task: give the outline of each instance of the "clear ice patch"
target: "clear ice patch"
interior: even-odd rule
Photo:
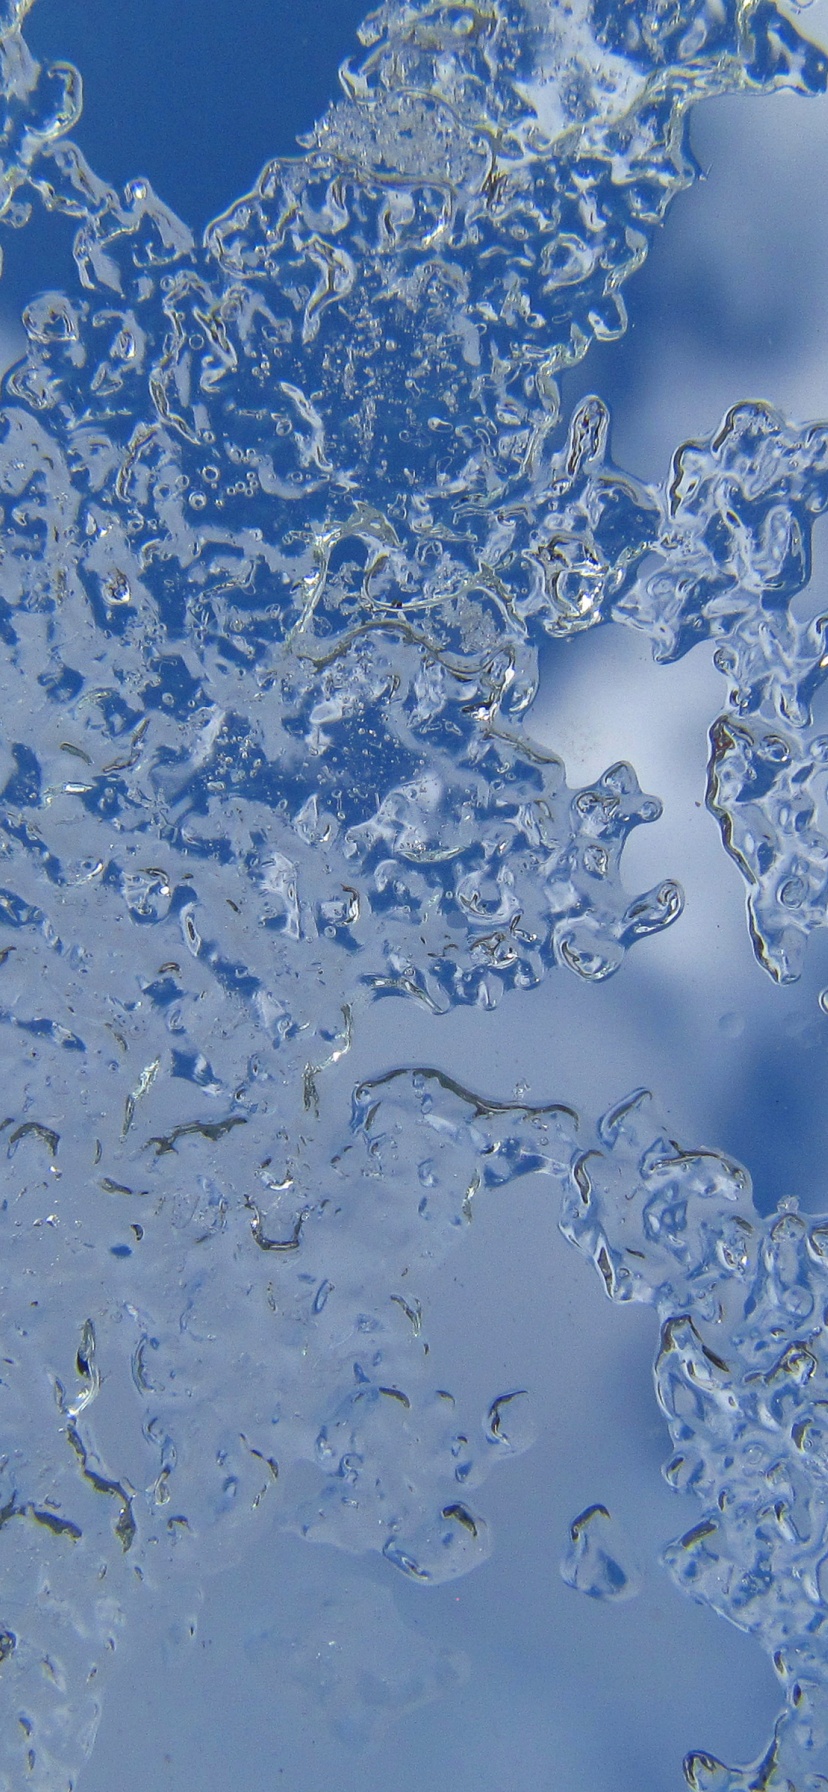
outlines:
[[[640,1573],[631,1547],[623,1528],[605,1505],[598,1503],[587,1508],[573,1519],[567,1545],[561,1560],[560,1570],[562,1579],[571,1588],[595,1599],[618,1602],[634,1598],[640,1590]]]

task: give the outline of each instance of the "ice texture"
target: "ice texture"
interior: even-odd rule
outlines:
[[[713,441],[682,449],[662,489],[618,470],[609,454],[606,408],[587,399],[563,429],[556,378],[593,339],[620,335],[623,287],[674,194],[694,177],[683,126],[689,105],[720,91],[790,85],[805,93],[826,83],[824,56],[769,2],[666,7],[542,1],[398,5],[373,13],[341,93],[295,158],[271,164],[198,242],[143,180],[116,193],[71,142],[81,79],[69,65],[41,68],[27,51],[16,1],[0,10],[1,222],[24,230],[33,206],[76,220],[74,286],[32,297],[24,357],[3,381],[1,562],[0,1043],[3,1051],[0,1787],[68,1792],[93,1742],[106,1663],[140,1583],[191,1587],[263,1522],[363,1552],[428,1585],[468,1571],[490,1545],[476,1490],[532,1438],[527,1391],[493,1388],[487,1413],[463,1413],[426,1352],[428,1269],[462,1238],[477,1199],[546,1172],[565,1189],[564,1231],[595,1258],[610,1294],[652,1299],[665,1314],[661,1396],[716,1539],[676,1545],[679,1578],[738,1622],[750,1624],[781,1661],[790,1695],[780,1748],[819,1704],[818,1227],[799,1250],[810,1307],[788,1307],[765,1264],[777,1234],[750,1216],[745,1175],[716,1157],[639,1141],[636,1107],[586,1145],[576,1114],[474,1096],[437,1070],[380,1067],[359,1083],[349,1114],[327,1075],[378,997],[416,1001],[434,1016],[572,973],[597,983],[637,944],[676,920],[682,893],[668,876],[632,897],[621,880],[623,842],[660,811],[622,762],[582,790],[529,735],[540,646],[619,618],[650,636],[662,658],[709,634],[733,688],[715,732],[709,802],[750,885],[759,955],[777,976],[791,976],[807,932],[822,918],[826,846],[814,823],[810,782],[825,744],[809,728],[823,635],[790,619],[786,602],[806,581],[812,518],[826,505],[824,430],[788,425],[760,406],[741,406]],[[669,1400],[708,1361],[719,1395],[678,1422]],[[400,1703],[427,1696],[436,1670],[394,1668]],[[331,1685],[338,1723],[349,1705],[348,1671]]]
[[[808,1762],[828,1741],[828,1677],[826,1673],[826,1542],[828,1511],[825,1453],[826,1376],[825,1315],[828,1304],[828,1230],[823,1216],[801,1216],[792,1197],[763,1220],[755,1214],[747,1171],[718,1152],[682,1148],[660,1124],[647,1091],[639,1091],[603,1116],[595,1134],[573,1158],[561,1223],[566,1237],[594,1262],[611,1300],[652,1302],[662,1325],[655,1370],[656,1390],[675,1449],[664,1471],[669,1484],[694,1492],[704,1507],[699,1521],[665,1551],[667,1564],[681,1588],[763,1641],[785,1690],[786,1705],[765,1758],[744,1769],[729,1769],[700,1751],[684,1763],[689,1785],[722,1792],[823,1786],[825,1779],[809,1775]]]
[[[566,1584],[590,1597],[618,1602],[635,1597],[640,1588],[640,1576],[626,1535],[607,1507],[601,1504],[595,1504],[584,1510],[572,1522],[568,1544],[561,1561],[560,1573]]]
[[[814,726],[812,706],[828,671],[825,616],[800,620],[792,603],[811,578],[811,539],[814,521],[828,506],[828,425],[792,425],[765,403],[735,405],[710,441],[686,443],[676,454],[661,502],[661,527],[654,545],[657,561],[640,572],[615,613],[651,635],[658,660],[674,659],[701,638],[716,641],[715,664],[728,680],[727,706],[712,725],[707,804],[720,823],[723,842],[749,884],[748,913],[751,936],[759,962],[779,982],[798,977],[808,934],[825,921],[828,892],[828,840],[817,822],[818,780],[828,757],[828,738]]]

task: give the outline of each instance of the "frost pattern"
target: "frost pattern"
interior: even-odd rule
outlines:
[[[0,1786],[68,1790],[94,1737],[103,1667],[137,1581],[200,1575],[269,1508],[280,1526],[358,1552],[372,1547],[418,1582],[464,1573],[487,1553],[487,1526],[471,1496],[492,1466],[532,1441],[525,1390],[495,1389],[486,1415],[465,1415],[432,1379],[415,1280],[462,1235],[478,1195],[538,1169],[567,1181],[578,1121],[556,1105],[528,1110],[472,1097],[439,1073],[383,1069],[356,1089],[350,1126],[326,1090],[369,1001],[394,994],[439,1014],[461,1002],[485,1009],[556,968],[598,981],[619,969],[627,948],[678,918],[682,894],[670,879],[631,899],[619,865],[628,831],[660,813],[623,763],[580,792],[524,729],[544,634],[567,634],[619,615],[677,652],[702,628],[722,638],[722,666],[750,697],[722,722],[711,789],[732,850],[757,884],[753,923],[766,960],[786,976],[819,909],[820,840],[802,808],[802,742],[819,638],[785,623],[778,599],[803,582],[810,517],[822,506],[822,438],[745,407],[658,492],[612,467],[601,401],[579,406],[561,443],[556,377],[589,347],[624,330],[622,287],[692,166],[683,136],[689,104],[737,87],[824,86],[826,61],[770,3],[549,7],[537,0],[382,7],[367,23],[342,93],[294,160],[274,163],[197,243],[142,180],[118,195],[89,168],[67,134],[80,111],[80,78],[70,67],[38,68],[21,37],[23,2],[0,9],[0,76],[5,108],[0,218],[21,229],[37,204],[75,218],[76,287],[35,297],[24,314],[28,352],[4,382],[0,595],[5,733],[0,793],[0,1035],[5,1053],[3,1301],[0,1673],[9,1717],[0,1740]],[[783,640],[799,705],[785,712],[788,759],[756,747],[762,775],[734,775],[782,687],[774,656]],[[401,1668],[399,1700],[415,1704],[438,1671]],[[768,818],[759,850],[749,800]]]

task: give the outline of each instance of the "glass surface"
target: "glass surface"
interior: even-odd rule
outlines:
[[[426,1777],[457,1792],[813,1789],[828,1782],[824,1617],[828,1586],[825,1351],[826,731],[822,633],[828,461],[826,350],[825,63],[826,0],[794,23],[768,5],[389,4],[364,25],[353,2],[39,0],[28,10],[7,0],[1,13],[5,127],[1,623],[5,660],[0,889],[5,1178],[0,1788],[242,1787],[412,1792]]]

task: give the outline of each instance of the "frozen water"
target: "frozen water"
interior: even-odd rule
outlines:
[[[493,1467],[529,1446],[534,1424],[522,1386],[494,1385],[474,1412],[432,1376],[426,1285],[494,1191],[540,1174],[564,1188],[563,1232],[596,1263],[611,1298],[652,1300],[664,1324],[658,1387],[687,1479],[707,1514],[669,1555],[680,1581],[768,1644],[787,1695],[772,1772],[790,1772],[821,1736],[820,1236],[792,1211],[763,1223],[751,1210],[747,1175],[721,1154],[683,1151],[633,1104],[613,1110],[594,1135],[567,1101],[484,1096],[405,1054],[356,1074],[349,1108],[337,1066],[354,1056],[380,998],[433,1020],[518,999],[548,976],[599,987],[682,915],[683,893],[668,870],[632,896],[621,878],[626,839],[661,811],[623,758],[579,785],[531,729],[542,652],[614,623],[638,631],[662,663],[709,639],[729,690],[713,731],[707,802],[747,883],[755,953],[779,982],[793,978],[825,909],[828,846],[815,810],[828,750],[812,710],[826,668],[822,624],[798,616],[814,520],[828,505],[828,435],[754,402],[734,406],[715,435],[679,448],[660,485],[614,466],[606,405],[590,395],[561,422],[559,377],[626,326],[623,293],[672,197],[694,178],[684,126],[692,102],[729,91],[825,87],[826,59],[771,4],[618,8],[528,0],[379,8],[301,155],[274,162],[197,240],[143,178],[117,192],[91,169],[70,136],[82,103],[77,70],[38,65],[22,35],[24,7],[7,0],[0,35],[4,105],[2,222],[25,232],[34,206],[72,220],[76,276],[70,290],[33,293],[23,315],[27,349],[4,379],[0,596],[5,728],[0,803],[0,1012],[5,1104],[2,1634],[4,1785],[68,1790],[95,1737],[104,1664],[144,1582],[192,1628],[193,1589],[265,1523],[359,1556],[373,1551],[415,1585],[448,1583],[486,1558],[492,1537],[477,1491]],[[412,1710],[461,1671],[453,1659],[405,1652],[381,1598],[364,1623],[387,1623],[394,1668],[339,1666],[344,1614],[326,1607],[332,1667],[320,1671],[314,1636],[279,1644],[343,1729],[371,1730],[358,1701]],[[577,1522],[575,1584],[633,1587],[593,1508]],[[686,1768],[691,1785],[747,1784],[697,1754]]]

